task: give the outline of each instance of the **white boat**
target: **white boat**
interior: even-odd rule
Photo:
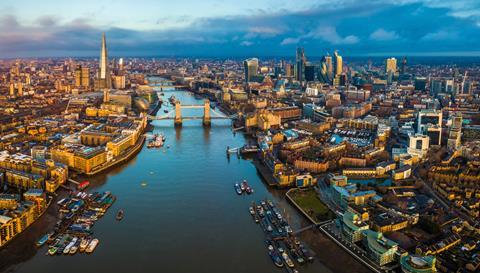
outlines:
[[[77,237],[74,237],[70,243],[66,246],[63,252],[63,254],[69,254],[72,247],[74,246],[78,239]]]
[[[97,246],[99,242],[99,240],[97,239],[93,239],[89,244],[86,250],[86,253],[92,253],[95,249]]]

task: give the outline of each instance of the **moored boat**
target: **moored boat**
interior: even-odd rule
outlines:
[[[99,240],[97,239],[93,239],[89,244],[86,250],[86,253],[92,253],[95,249],[97,246],[99,242]]]
[[[280,257],[276,251],[272,250],[270,250],[269,253],[269,255],[274,263],[277,267],[283,267],[284,265],[284,264],[281,257]]]
[[[288,266],[288,267],[293,268],[294,266],[293,262],[292,261],[288,255],[288,254],[284,252],[283,254],[282,252],[282,257],[285,262]]]
[[[49,234],[46,234],[40,238],[36,243],[36,246],[39,247],[43,246],[48,240],[49,240],[50,236]]]
[[[79,248],[80,252],[84,252],[88,246],[90,242],[90,239],[86,238],[82,238]]]

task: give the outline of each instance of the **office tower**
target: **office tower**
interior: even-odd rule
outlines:
[[[432,79],[430,83],[430,95],[435,97],[440,93],[442,93],[442,80],[440,79]]]
[[[338,54],[338,51],[335,51],[334,54],[334,58],[335,72],[335,76],[342,74],[343,70],[343,61],[342,57]]]
[[[402,60],[400,72],[401,74],[405,74],[406,72],[407,64],[407,60],[405,56]]]
[[[14,83],[10,83],[9,91],[9,95],[11,96],[15,96],[15,88]]]
[[[125,89],[126,87],[126,79],[125,75],[115,75],[117,76],[113,76],[113,80],[112,83],[114,88],[117,89]]]
[[[105,33],[103,33],[101,46],[101,50],[99,66],[99,71],[97,77],[96,84],[96,88],[99,89],[106,89],[104,88],[110,89],[112,86],[111,81],[111,77],[109,69],[108,56]]]
[[[424,77],[416,77],[414,83],[415,90],[424,91],[425,91],[426,87],[427,79]]]
[[[327,69],[327,63],[325,62],[325,58],[324,58],[321,63],[320,70],[318,75],[319,79],[322,83],[328,83],[330,82]]]
[[[299,47],[296,51],[296,70],[295,76],[296,74],[296,80],[300,82],[302,85],[304,78],[305,66],[306,60],[304,50],[303,48]]]
[[[417,133],[426,135],[430,137],[430,145],[441,145],[442,118],[443,117],[442,112],[437,110],[431,109],[423,109],[418,113],[417,120]]]
[[[310,81],[315,81],[316,79],[316,68],[314,64],[309,62],[307,62],[305,66],[305,81],[309,82]]]
[[[78,87],[89,87],[90,83],[89,74],[89,69],[88,67],[84,67],[80,65],[79,64],[75,70],[75,86]]]
[[[118,67],[120,71],[123,71],[124,69],[124,59],[122,58],[120,58],[118,62]]]
[[[409,135],[409,145],[407,149],[408,153],[412,155],[415,155],[421,158],[422,158],[426,157],[429,148],[430,140],[429,136],[420,134],[417,134],[413,135]]]
[[[460,147],[461,143],[462,126],[463,118],[461,114],[462,113],[457,113],[451,117],[451,123],[449,132],[449,136],[447,142],[447,149],[450,151],[454,151],[456,150]]]
[[[397,62],[396,58],[387,58],[385,62],[385,74],[389,74],[390,73],[395,74],[397,71]]]
[[[293,72],[294,68],[293,70],[293,65],[291,64],[287,64],[289,63],[285,64],[285,73],[286,77],[293,77],[294,73]]]
[[[327,54],[328,55],[324,56],[324,61],[326,66],[326,70],[327,74],[326,74],[329,80],[330,81],[333,77],[333,67],[332,58],[331,56]]]
[[[18,96],[21,96],[19,97],[23,96],[23,83],[19,82],[18,84],[17,82],[17,88]]]
[[[259,62],[257,58],[251,58],[244,61],[245,83],[246,81],[246,83],[250,82],[256,78],[258,74],[258,70]]]

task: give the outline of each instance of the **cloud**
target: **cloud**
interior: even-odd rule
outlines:
[[[381,41],[387,41],[394,40],[399,38],[398,34],[394,31],[387,31],[382,28],[380,28],[370,34],[369,38],[372,40]]]
[[[412,54],[432,52],[432,47],[437,52],[474,52],[480,42],[480,18],[477,13],[480,9],[480,1],[461,0],[469,9],[464,8],[459,4],[447,3],[437,0],[398,0],[386,1],[374,0],[370,1],[350,0],[321,0],[314,4],[306,5],[304,9],[288,10],[253,10],[249,13],[231,16],[191,18],[184,16],[155,18],[150,29],[138,29],[108,25],[101,25],[92,17],[63,18],[59,15],[44,15],[26,20],[4,13],[0,18],[0,57],[45,56],[98,56],[101,33],[105,31],[110,54],[124,56],[180,55],[211,56],[282,56],[293,55],[296,45],[304,46],[308,56],[315,56],[337,48],[345,55],[358,55],[409,50]]]
[[[300,42],[300,38],[299,37],[295,38],[290,37],[283,39],[280,44],[281,45],[287,45],[298,44]]]
[[[350,35],[343,37],[339,35],[335,27],[329,26],[321,26],[319,27],[318,27],[314,30],[308,33],[305,37],[309,37],[317,39],[321,39],[330,43],[334,45],[349,44],[354,44],[359,42],[359,38],[358,37],[354,35]]]
[[[246,47],[251,46],[254,44],[254,43],[250,41],[243,41],[239,44],[242,46],[248,46]]]
[[[430,33],[427,34],[421,38],[422,40],[429,41],[452,40],[457,39],[459,38],[457,33],[452,31],[443,30],[440,30]]]

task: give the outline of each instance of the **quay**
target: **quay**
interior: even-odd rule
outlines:
[[[144,135],[141,135],[138,140],[136,144],[132,147],[123,155],[119,158],[115,159],[96,169],[86,173],[85,174],[89,176],[92,176],[107,170],[119,164],[126,162],[138,153],[144,145],[146,138]]]

